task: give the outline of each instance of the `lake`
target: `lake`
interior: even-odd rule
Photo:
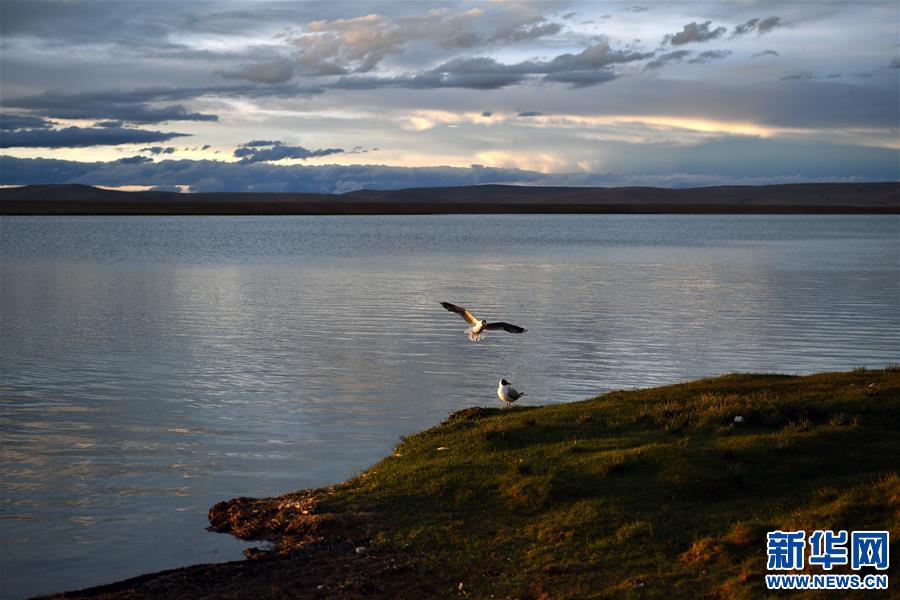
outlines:
[[[499,404],[494,391],[501,376],[526,393],[523,404],[569,402],[613,390],[652,386],[738,371],[802,374],[900,363],[900,216],[758,216],[496,215],[492,216],[324,217],[5,217],[0,220],[0,404],[2,413],[0,555],[4,593],[12,598],[99,584],[162,568],[239,559],[246,544],[204,530],[209,505],[239,495],[264,496],[341,481],[389,453],[399,436],[427,428],[466,406]],[[506,320],[529,328],[523,336],[492,331],[476,344],[466,339],[464,320],[440,307],[441,299],[463,305],[487,320]]]

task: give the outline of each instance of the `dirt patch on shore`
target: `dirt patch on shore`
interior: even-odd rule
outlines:
[[[137,577],[112,584],[47,596],[47,600],[87,598],[103,600],[174,598],[208,599],[251,598],[392,598],[401,593],[398,575],[414,569],[417,562],[412,556],[373,550],[367,535],[370,516],[366,514],[339,514],[326,510],[322,505],[335,490],[330,488],[298,491],[272,498],[255,498],[241,497],[218,503],[209,509],[209,530],[232,535],[243,540],[267,542],[266,548],[249,548],[243,553],[251,560],[207,565],[197,565]],[[422,596],[441,594],[446,590],[431,589],[424,579],[420,591]]]
[[[402,598],[408,591],[409,579],[398,575],[413,569],[414,561],[397,555],[374,553],[356,554],[352,543],[333,544],[322,543],[311,545],[290,554],[256,560],[194,566],[142,576],[103,586],[48,596],[47,599],[137,600],[166,598],[175,599],[228,599],[245,598],[264,599],[299,598]],[[428,588],[427,579],[423,579],[416,597],[432,597],[441,595],[446,591]]]
[[[312,543],[324,541],[329,524],[333,526],[337,520],[332,514],[319,512],[319,501],[329,492],[321,490],[303,490],[276,497],[259,499],[240,497],[218,503],[211,507],[208,514],[211,531],[230,534],[240,539],[250,541],[266,541],[272,546],[265,550],[251,548],[245,551],[247,558],[257,558],[274,553],[283,554]]]

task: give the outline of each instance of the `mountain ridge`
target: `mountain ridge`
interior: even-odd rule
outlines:
[[[298,192],[217,192],[183,193],[164,191],[126,191],[105,189],[81,184],[33,185],[0,189],[0,215],[98,214],[286,214],[453,214],[530,213],[680,213],[721,214],[786,213],[791,214],[900,213],[900,182],[874,182],[870,183],[817,183],[756,186],[717,186],[694,188],[618,187],[554,187],[491,185],[385,190],[364,189],[338,194]]]

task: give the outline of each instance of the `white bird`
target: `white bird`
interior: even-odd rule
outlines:
[[[470,341],[478,341],[481,337],[482,333],[487,330],[504,330],[510,333],[519,334],[526,332],[527,330],[521,327],[504,322],[489,323],[485,320],[481,319],[476,319],[474,315],[465,308],[446,302],[439,303],[447,310],[458,314],[472,326],[466,330]]]
[[[507,406],[511,406],[514,402],[526,394],[519,392],[510,386],[510,384],[506,379],[501,379],[497,389],[497,394],[500,400],[504,402]]]

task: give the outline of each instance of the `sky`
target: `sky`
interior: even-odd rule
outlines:
[[[900,181],[900,2],[890,1],[550,2],[183,2],[0,1],[0,185],[75,182],[112,187],[190,191],[305,191],[339,193],[362,188],[382,189],[491,183],[582,186],[652,185],[666,187],[830,181]]]

